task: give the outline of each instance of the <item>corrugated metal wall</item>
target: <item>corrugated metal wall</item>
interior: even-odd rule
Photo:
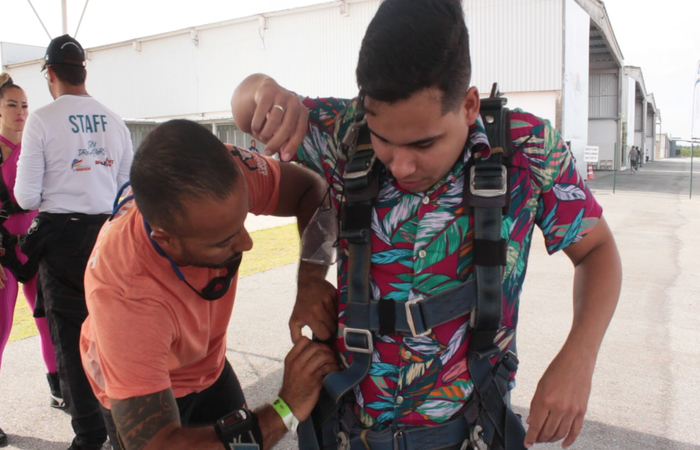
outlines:
[[[619,109],[618,105],[619,101],[619,85],[617,73],[591,73],[589,79],[589,118],[617,118]]]
[[[502,92],[510,92],[557,90],[562,90],[563,0],[465,0],[464,5],[467,23],[470,32],[473,69],[473,83],[483,92],[490,90],[491,83],[497,81]]]
[[[87,88],[89,92],[123,117],[135,119],[181,117],[230,117],[229,101],[234,87],[250,73],[263,72],[274,76],[283,85],[300,93],[315,96],[354,96],[357,90],[354,73],[360,45],[367,26],[380,4],[380,0],[351,0],[348,5],[349,14],[344,16],[338,3],[269,14],[264,28],[256,17],[232,21],[224,25],[204,26],[192,31],[179,32],[93,49],[89,52]],[[502,92],[562,91],[563,0],[464,0],[464,7],[472,41],[473,83],[487,93],[493,81],[498,81]],[[37,64],[17,66],[11,69],[27,91],[33,110],[51,101]]]
[[[260,26],[259,18],[254,17],[211,28],[203,27],[198,31],[167,34],[151,40],[145,38],[139,43],[128,42],[89,50],[87,89],[90,93],[124,118],[213,117],[230,116],[230,98],[234,88],[249,74],[259,72],[270,74],[286,87],[310,96],[354,96],[357,90],[354,73],[362,37],[379,4],[380,0],[371,0],[348,4],[349,15],[342,15],[338,4],[322,5],[293,12],[273,13],[266,18],[266,29]],[[45,82],[37,64],[12,67],[12,74],[18,78],[27,92],[33,110],[50,102]]]
[[[217,28],[204,29],[197,32],[198,43],[195,47],[190,35],[181,35],[142,43],[140,52],[134,51],[130,46],[103,52],[96,52],[88,68],[93,72],[99,70],[100,82],[91,88],[97,98],[127,80],[144,81],[131,84],[131,95],[120,97],[113,107],[127,117],[152,117],[175,116],[229,111],[229,100],[235,86],[249,74],[259,72],[270,74],[283,85],[302,93],[318,96],[331,94],[349,96],[354,94],[354,68],[361,39],[367,24],[376,10],[377,2],[350,4],[350,16],[342,16],[337,6],[266,18],[266,30],[256,19]],[[158,98],[157,102],[143,100]]]

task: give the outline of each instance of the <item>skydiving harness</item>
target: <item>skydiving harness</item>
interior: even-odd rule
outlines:
[[[304,450],[331,449],[412,450],[438,448],[467,450],[523,449],[525,432],[520,419],[505,402],[510,375],[518,369],[517,356],[509,350],[499,358],[501,351],[495,342],[502,315],[502,278],[506,260],[507,243],[501,236],[502,215],[509,209],[508,171],[504,164],[511,151],[509,110],[505,106],[507,99],[499,97],[495,83],[490,98],[482,100],[480,112],[491,148],[490,156],[472,155],[465,169],[464,205],[473,211],[474,219],[473,261],[475,276],[473,280],[433,296],[398,302],[388,299],[371,299],[369,279],[371,252],[371,225],[372,209],[379,192],[379,176],[383,168],[376,158],[365,121],[361,119],[351,126],[343,141],[349,150],[344,176],[346,201],[342,211],[340,237],[348,241],[348,288],[345,327],[343,333],[346,348],[352,355],[350,366],[344,371],[329,374],[324,380],[325,391],[311,417],[298,429],[300,446]],[[471,334],[467,362],[474,386],[472,397],[457,416],[444,423],[427,426],[394,425],[381,430],[361,429],[348,405],[353,401],[352,389],[368,375],[374,350],[372,334],[401,334],[408,337],[426,336],[437,326],[470,313]]]
[[[30,260],[23,264],[17,256],[15,247],[19,242],[22,236],[11,234],[3,224],[11,215],[18,213],[28,213],[16,203],[12,200],[1,172],[0,174],[0,264],[10,270],[17,280],[22,283],[25,283],[32,279],[38,269],[38,262]],[[0,140],[14,151],[18,151],[19,145],[14,144],[2,136],[0,136]],[[0,153],[0,165],[4,161]]]

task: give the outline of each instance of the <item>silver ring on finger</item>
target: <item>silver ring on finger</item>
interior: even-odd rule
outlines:
[[[285,108],[280,105],[274,105],[273,108],[276,108],[282,111],[283,115],[285,111]]]

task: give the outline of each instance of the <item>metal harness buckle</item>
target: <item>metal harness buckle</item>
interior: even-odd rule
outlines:
[[[488,446],[483,439],[483,428],[477,424],[471,431],[469,439],[463,443],[463,449],[478,450],[488,450]]]
[[[403,434],[404,430],[402,426],[396,429],[396,430],[393,434],[393,450],[402,450],[400,449],[404,446],[401,446],[400,441],[403,440]]]
[[[419,296],[418,298],[410,300],[405,303],[405,307],[406,315],[407,322],[413,337],[420,337],[428,335],[432,332],[431,328],[427,329],[426,331],[421,333],[417,333],[416,330],[411,309],[411,305],[416,305],[425,298]]]
[[[370,159],[365,162],[365,168],[361,170],[349,172],[345,172],[344,178],[349,179],[356,179],[361,178],[367,176],[372,169],[374,164],[376,160],[376,154],[373,153]]]
[[[346,349],[351,352],[361,353],[366,354],[373,354],[373,342],[372,335],[370,331],[365,329],[351,328],[348,327],[343,329],[343,336],[345,344]],[[367,348],[360,347],[356,347],[348,344],[347,337],[348,333],[353,333],[358,334],[365,335],[367,342]]]
[[[470,180],[471,180],[469,188],[471,193],[476,196],[483,197],[497,197],[503,195],[507,192],[507,179],[508,175],[507,168],[503,165],[501,169],[502,173],[501,176],[502,184],[500,188],[496,189],[478,189],[475,187],[476,181],[476,175],[475,166],[472,166],[470,172]]]

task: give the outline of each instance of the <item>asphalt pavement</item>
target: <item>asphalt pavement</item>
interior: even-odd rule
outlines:
[[[678,158],[646,164],[637,174],[598,172],[589,183],[617,240],[623,263],[623,288],[618,307],[600,351],[584,428],[573,449],[700,449],[700,301],[700,187],[689,200],[689,158]],[[284,357],[291,346],[287,322],[295,298],[295,264],[241,278],[228,337],[228,356],[240,379],[251,407],[274,400],[282,378]],[[525,417],[537,382],[564,341],[571,324],[572,310],[571,292],[573,268],[563,253],[547,256],[540,231],[535,231],[526,284],[521,298],[518,347],[521,364],[512,403]],[[37,336],[8,344],[0,377],[0,425],[9,435],[9,449],[66,450],[72,437],[69,415],[48,406],[48,391]],[[288,436],[275,447],[279,449],[297,448],[294,436]],[[250,223],[253,229],[281,223],[257,218]],[[696,164],[694,185],[700,184],[700,164]],[[559,448],[558,444],[536,445],[542,449]]]

